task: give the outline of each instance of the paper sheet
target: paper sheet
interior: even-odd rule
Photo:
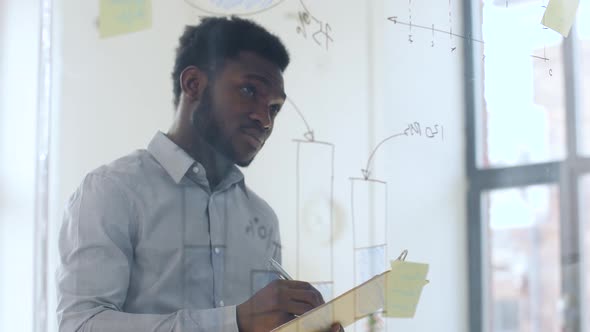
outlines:
[[[347,292],[333,300],[277,328],[272,331],[289,332],[312,332],[329,330],[331,326],[334,322],[339,322],[343,326],[347,326],[364,317],[383,308],[384,303],[385,285],[385,278],[389,271],[371,279],[363,284]]]
[[[413,317],[423,286],[427,283],[425,279],[428,268],[428,264],[413,263],[400,261],[391,261],[392,270],[379,275],[323,305],[273,330],[273,332],[315,332],[328,330],[334,322],[338,322],[345,327],[373,313],[385,308],[389,317]]]
[[[567,37],[575,20],[577,9],[579,4],[579,0],[550,0],[542,20],[541,24],[561,34],[565,37]]]
[[[423,288],[428,282],[426,278],[429,266],[426,264],[407,262],[397,260],[391,262],[391,270],[386,281],[386,302],[384,314],[385,317],[410,318],[414,316],[419,299]]]
[[[100,0],[100,15],[99,22],[101,38],[134,32],[150,28],[152,23],[152,5],[151,0]]]

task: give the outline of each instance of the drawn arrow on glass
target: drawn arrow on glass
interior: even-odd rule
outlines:
[[[290,105],[291,104],[303,121],[305,125],[307,130],[304,134],[304,138],[311,142],[315,141],[314,131],[311,128],[303,115],[303,114],[296,105],[291,99],[292,98],[286,98]]]
[[[371,173],[370,169],[372,160],[375,154],[380,147],[386,142],[392,139],[402,136],[408,136],[408,129],[407,129],[402,133],[400,133],[392,135],[388,137],[383,140],[374,148],[367,161],[365,169],[361,169],[361,171],[365,180],[369,179]]]
[[[450,30],[448,31],[439,29],[435,29],[434,24],[430,27],[425,26],[412,23],[404,22],[400,21],[397,16],[391,16],[386,19],[397,25],[401,25],[408,26],[411,28],[415,28],[433,31],[433,35],[436,32],[446,34],[460,38],[465,40],[483,44],[485,44],[484,40],[477,39],[454,33]],[[551,60],[544,55],[544,56],[529,55],[533,58],[545,61]],[[453,48],[452,51],[456,51],[456,48]],[[409,40],[410,42],[414,42],[414,40]]]
[[[479,43],[485,43],[481,40],[477,39],[468,37],[458,34],[452,32],[451,30],[447,31],[439,29],[434,29],[434,25],[430,27],[425,26],[412,23],[404,22],[400,21],[397,16],[391,16],[386,19],[396,24],[408,26],[411,28],[417,28],[421,29],[428,30],[435,32],[446,34],[467,40],[468,40]]]

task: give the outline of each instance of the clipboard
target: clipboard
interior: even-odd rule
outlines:
[[[272,330],[272,332],[311,332],[328,331],[333,323],[338,322],[344,327],[372,314],[381,311],[385,317],[413,317],[422,288],[429,282],[425,278],[428,268],[428,264],[405,262],[408,253],[405,249],[398,258],[391,262],[392,269],[376,276],[330,301]],[[410,303],[406,300],[411,299],[417,301]],[[386,311],[388,307],[390,312]]]

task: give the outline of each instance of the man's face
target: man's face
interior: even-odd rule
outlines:
[[[193,123],[201,137],[217,151],[240,166],[248,166],[262,147],[272,132],[275,118],[285,100],[282,74],[279,68],[269,61],[251,52],[241,52],[238,58],[226,60],[222,69],[208,85],[197,108],[193,114]]]

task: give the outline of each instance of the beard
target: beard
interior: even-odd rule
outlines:
[[[206,87],[203,93],[201,101],[192,115],[191,120],[193,126],[202,140],[207,144],[215,151],[234,163],[241,167],[248,167],[253,160],[253,158],[243,161],[237,159],[238,154],[235,150],[229,138],[224,135],[218,119],[215,117],[214,112],[215,107],[211,91],[209,87]]]

